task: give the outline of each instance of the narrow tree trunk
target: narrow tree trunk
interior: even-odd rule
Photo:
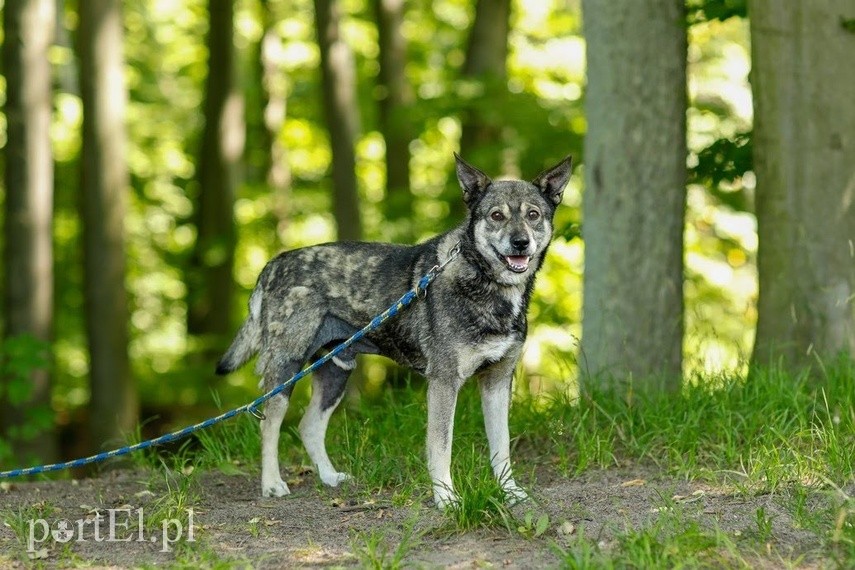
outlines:
[[[470,157],[489,172],[498,173],[501,167],[501,125],[488,119],[489,111],[481,108],[483,101],[489,100],[491,92],[506,90],[507,73],[506,68],[511,5],[510,0],[478,0],[472,29],[469,36],[463,72],[463,77],[480,83],[483,95],[477,99],[477,104],[467,108],[462,118],[461,153],[463,157]]]
[[[355,164],[355,145],[359,130],[359,111],[356,99],[356,73],[352,52],[340,34],[340,0],[314,0],[316,32],[321,58],[323,102],[332,153],[333,211],[338,230],[338,240],[359,240],[362,235],[362,226],[359,211],[359,200]]]
[[[273,15],[269,0],[261,0],[262,20],[263,30],[259,47],[258,62],[261,80],[263,139],[263,147],[265,151],[265,180],[273,195],[273,211],[277,221],[277,232],[279,236],[283,235],[288,221],[290,196],[292,179],[287,149],[281,140],[280,134],[285,123],[287,111],[287,80],[284,70],[277,63],[275,55],[282,49],[282,41],[274,29],[276,21]]]
[[[128,354],[128,324],[129,312],[125,284],[124,220],[129,182],[126,160],[126,136],[125,127],[126,91],[123,81],[123,30],[120,0],[86,0],[79,5],[78,43],[83,114],[82,137],[82,175],[80,212],[83,230],[86,327],[90,353],[90,420],[93,443],[97,448],[121,440],[135,429],[138,417],[138,402],[136,388],[131,375]]]
[[[687,41],[683,0],[617,0],[606,2],[587,0],[583,2],[588,67],[585,187],[583,202],[583,234],[585,242],[583,333],[580,364],[585,382],[621,387],[632,381],[637,388],[678,388],[681,374],[683,319],[683,237],[686,173],[686,59]]]
[[[4,340],[19,335],[30,335],[44,342],[51,341],[53,313],[53,257],[52,234],[53,196],[53,163],[50,138],[51,108],[51,67],[47,55],[54,36],[55,0],[6,0],[4,8],[4,39],[2,56],[6,82],[6,100],[4,110],[7,121],[5,155],[5,189],[3,335]],[[2,396],[7,392],[0,386],[0,432],[12,445],[16,456],[33,455],[48,461],[56,457],[56,440],[53,430],[46,430],[34,438],[24,438],[15,433],[39,409],[50,412],[50,373],[43,369],[32,372],[30,398],[15,406]],[[8,380],[0,377],[0,384]]]
[[[379,117],[380,129],[385,141],[386,153],[386,198],[384,202],[384,211],[386,219],[392,222],[409,219],[412,213],[411,202],[409,164],[411,156],[410,145],[413,138],[409,115],[414,95],[404,72],[407,59],[406,42],[401,30],[404,13],[404,0],[373,0],[377,22],[380,66],[378,80],[380,89],[379,104]],[[394,224],[400,239],[412,239],[411,225],[408,221],[402,224]]]
[[[204,116],[205,120],[199,161],[197,171],[198,193],[195,217],[197,236],[192,255],[188,278],[188,333],[196,335],[207,335],[206,351],[218,352],[227,344],[231,329],[231,310],[234,287],[233,273],[236,233],[233,211],[238,177],[238,167],[243,151],[245,137],[243,100],[235,84],[236,67],[233,40],[234,7],[232,0],[209,0],[208,73],[205,88]]]
[[[749,1],[752,45],[752,85],[755,105],[754,158],[757,186],[759,298],[757,335],[753,357],[755,365],[781,361],[796,370],[818,360],[828,359],[843,351],[855,356],[855,159],[855,108],[852,101],[855,90],[855,34],[843,27],[843,18],[855,18],[855,4],[850,0],[824,0],[787,2]]]

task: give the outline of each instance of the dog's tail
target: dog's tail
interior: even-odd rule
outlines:
[[[242,325],[227,351],[218,362],[216,369],[217,375],[225,375],[236,370],[242,366],[259,351],[261,344],[261,290],[257,287],[251,295],[249,303],[249,315]]]

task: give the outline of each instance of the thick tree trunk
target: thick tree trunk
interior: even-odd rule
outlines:
[[[243,152],[245,136],[243,97],[236,88],[236,72],[233,40],[234,6],[232,0],[209,0],[209,29],[207,37],[208,57],[208,74],[205,87],[204,115],[205,121],[197,173],[198,191],[195,218],[197,236],[191,259],[188,278],[188,333],[196,335],[207,335],[206,351],[217,352],[224,348],[231,333],[231,310],[234,288],[233,270],[236,241],[236,232],[233,212],[238,178],[238,168]]]
[[[356,73],[352,52],[340,34],[340,0],[314,0],[316,33],[321,55],[323,101],[332,154],[333,212],[337,227],[339,240],[359,240],[362,235],[362,226],[359,211],[359,200],[355,164],[355,145],[359,130],[359,111],[356,99]]]
[[[687,40],[683,0],[618,0],[607,2],[588,0],[583,2],[588,68],[585,191],[583,201],[583,234],[585,242],[585,266],[582,352],[580,360],[584,382],[624,387],[632,381],[635,389],[678,388],[681,375],[683,319],[683,235],[686,175],[686,60]]]
[[[53,196],[53,163],[50,138],[51,110],[51,68],[47,55],[54,36],[55,0],[6,0],[4,8],[4,39],[2,56],[6,82],[6,100],[4,110],[7,122],[5,154],[5,189],[3,339],[27,334],[44,342],[51,341],[53,313],[53,257],[52,234]],[[50,375],[46,369],[32,371],[30,398],[16,406],[2,396],[7,392],[0,386],[0,433],[12,445],[16,456],[32,455],[48,461],[56,458],[56,440],[53,430],[47,430],[33,438],[24,438],[15,433],[37,409],[50,410]],[[8,380],[0,376],[0,385]]]
[[[80,211],[83,229],[86,324],[90,358],[90,420],[93,443],[96,448],[121,441],[137,427],[138,403],[136,388],[131,375],[128,354],[128,323],[129,313],[125,283],[124,219],[129,181],[126,159],[126,136],[125,127],[126,91],[123,81],[123,30],[120,0],[87,0],[79,4],[78,44],[83,112],[82,139],[82,174]]]
[[[828,0],[781,2],[753,0],[749,3],[752,45],[752,83],[755,107],[754,156],[757,190],[759,297],[757,337],[753,357],[755,365],[782,361],[793,370],[834,356],[843,351],[855,356],[855,159],[855,108],[852,101],[855,90],[855,34],[843,27],[843,19],[855,17],[853,0]]]
[[[390,221],[408,220],[412,214],[411,202],[409,164],[411,156],[410,145],[413,138],[409,115],[414,95],[404,72],[407,59],[406,42],[401,30],[404,14],[404,0],[373,0],[377,22],[380,66],[378,80],[380,89],[379,104],[379,121],[386,148],[386,186],[387,194],[384,204],[385,218]],[[394,225],[401,239],[413,239],[411,222]]]

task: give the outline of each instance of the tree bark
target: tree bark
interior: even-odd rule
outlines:
[[[759,297],[757,334],[752,363],[762,365],[781,362],[795,371],[819,360],[830,359],[842,351],[855,356],[855,160],[855,109],[851,95],[855,89],[855,65],[851,62],[855,47],[855,33],[843,27],[843,20],[855,17],[855,4],[850,0],[826,0],[785,2],[752,0],[749,5],[752,45],[752,84],[755,108],[754,157],[757,191]]]
[[[27,334],[45,343],[51,341],[53,317],[53,260],[52,229],[54,172],[50,136],[52,100],[52,77],[48,54],[54,36],[55,0],[7,0],[4,7],[4,38],[2,55],[6,82],[6,100],[4,110],[7,122],[5,153],[5,195],[3,314],[3,339]],[[50,412],[51,380],[48,369],[32,371],[30,397],[22,404],[14,405],[2,396],[7,392],[0,387],[0,431],[11,445],[16,457],[32,454],[46,461],[55,460],[57,451],[55,433],[49,429],[30,439],[15,433],[37,409]],[[0,384],[8,380],[0,377]]]
[[[234,290],[233,270],[236,241],[236,231],[233,211],[238,180],[238,169],[244,146],[245,135],[243,98],[235,86],[236,66],[233,39],[234,6],[232,0],[209,0],[208,67],[203,111],[205,120],[197,173],[198,190],[195,220],[197,235],[191,258],[188,279],[188,333],[195,335],[207,335],[206,351],[218,352],[226,346],[231,332],[231,309]]]
[[[379,122],[386,149],[385,161],[386,167],[386,197],[383,204],[386,219],[392,222],[409,219],[412,214],[409,167],[411,155],[410,144],[413,138],[409,115],[413,101],[412,89],[406,77],[405,68],[407,59],[406,42],[401,30],[404,14],[404,0],[373,0],[377,22],[380,66],[377,80],[380,88],[379,105]],[[403,224],[394,224],[400,239],[410,240],[414,237],[411,232],[412,224],[407,222]]]
[[[352,52],[342,37],[340,30],[340,0],[314,0],[316,33],[321,57],[323,103],[332,154],[333,212],[337,227],[339,240],[359,240],[362,235],[362,225],[359,210],[359,200],[355,164],[355,145],[359,130],[359,111],[356,98],[356,75]]]
[[[292,178],[287,149],[281,140],[280,135],[285,123],[287,112],[287,79],[284,71],[277,63],[275,54],[282,49],[282,41],[275,29],[275,19],[272,12],[269,0],[261,0],[262,20],[263,30],[259,48],[258,61],[261,80],[263,139],[263,147],[265,151],[265,179],[273,195],[273,210],[277,223],[277,235],[283,236],[288,220]]]
[[[500,173],[502,165],[502,133],[501,124],[490,118],[491,113],[483,105],[497,93],[506,91],[507,73],[506,68],[511,6],[510,0],[477,0],[474,20],[468,41],[465,60],[462,74],[464,78],[478,83],[480,94],[465,110],[462,117],[461,154],[466,160],[474,162],[491,175]]]
[[[683,327],[683,238],[686,174],[686,70],[687,40],[684,9],[682,0],[611,1],[587,0],[583,2],[588,67],[585,189],[583,200],[583,233],[586,251],[585,260],[582,353],[579,360],[585,385],[604,384],[620,389],[675,389],[680,387]]]
[[[121,441],[136,428],[138,417],[138,401],[136,387],[131,374],[128,353],[128,328],[129,312],[125,283],[124,221],[129,180],[126,158],[126,130],[124,124],[127,94],[123,81],[123,30],[120,0],[87,0],[79,4],[78,44],[83,112],[81,165],[82,169],[80,213],[83,228],[85,316],[90,358],[90,428],[95,448]]]

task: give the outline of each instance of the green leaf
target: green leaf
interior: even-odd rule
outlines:
[[[548,514],[544,513],[538,519],[535,528],[534,536],[537,537],[541,536],[547,529],[549,524],[549,519]]]

